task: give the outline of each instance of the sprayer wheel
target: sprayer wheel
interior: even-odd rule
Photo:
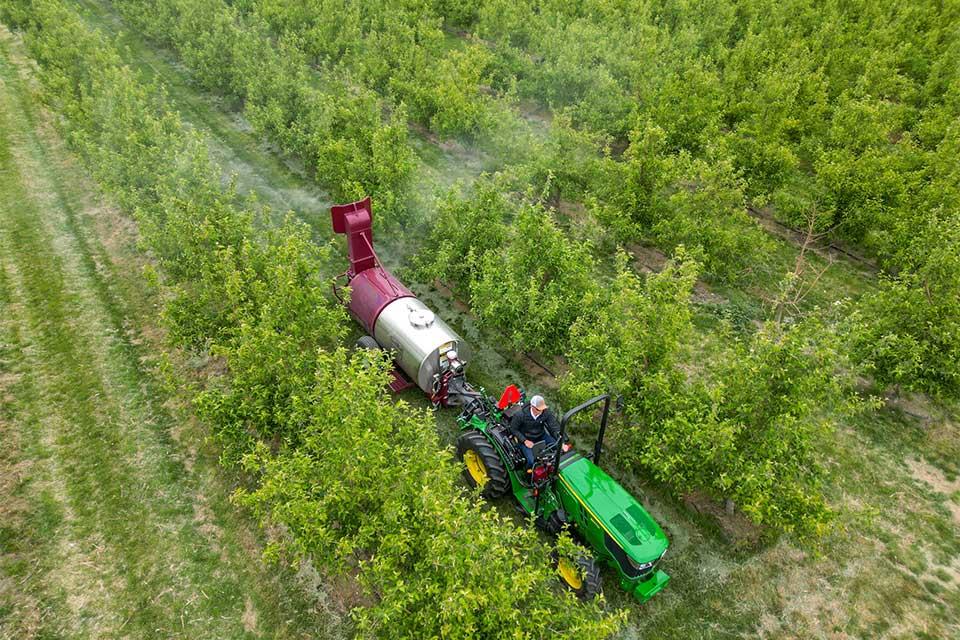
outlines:
[[[379,350],[381,347],[377,341],[373,337],[368,335],[364,335],[357,340],[355,344],[356,348],[358,349]]]

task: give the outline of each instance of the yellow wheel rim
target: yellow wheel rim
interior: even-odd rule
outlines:
[[[578,590],[582,588],[583,582],[579,569],[576,564],[567,558],[561,558],[558,563],[558,571],[564,582],[574,590]]]
[[[482,459],[478,453],[473,450],[468,449],[464,454],[463,458],[471,477],[477,485],[481,486],[485,485],[489,477],[485,466]]]

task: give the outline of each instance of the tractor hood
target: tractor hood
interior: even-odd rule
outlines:
[[[659,526],[634,497],[589,459],[578,456],[561,464],[559,480],[602,527],[610,537],[620,545],[632,559],[640,563],[655,562],[663,555],[669,544],[666,536]]]

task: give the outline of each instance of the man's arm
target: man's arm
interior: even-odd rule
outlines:
[[[545,426],[552,436],[559,442],[560,440],[560,426],[552,411],[548,410],[545,415]],[[565,442],[561,442],[562,452],[570,451],[571,445]]]
[[[509,430],[514,437],[521,442],[527,439],[522,430],[523,422],[523,412],[522,407],[510,420]]]
[[[560,436],[560,425],[552,411],[548,409],[545,411],[544,418],[544,423],[546,428],[555,439],[559,440]]]

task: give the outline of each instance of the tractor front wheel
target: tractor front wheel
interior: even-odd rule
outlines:
[[[465,464],[464,474],[469,484],[473,487],[481,486],[484,498],[496,498],[504,494],[509,486],[509,478],[506,470],[496,450],[483,433],[476,431],[468,431],[459,437],[457,443],[457,454]]]
[[[574,592],[581,601],[588,601],[594,599],[601,591],[602,587],[601,582],[600,567],[592,556],[584,554],[579,556],[575,560],[561,555],[557,560],[557,571],[564,585]]]

